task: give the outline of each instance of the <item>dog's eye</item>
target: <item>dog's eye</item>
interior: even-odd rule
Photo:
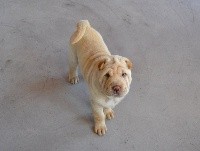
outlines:
[[[105,77],[109,78],[110,76],[108,72],[106,75],[105,73]]]
[[[127,74],[126,73],[122,73],[122,75],[124,78]]]

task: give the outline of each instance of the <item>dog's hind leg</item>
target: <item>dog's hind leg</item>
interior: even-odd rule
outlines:
[[[71,45],[70,46],[70,50],[68,52],[68,59],[69,69],[68,76],[68,80],[71,84],[75,84],[79,82],[78,71],[78,61],[77,57],[76,50],[75,51]]]

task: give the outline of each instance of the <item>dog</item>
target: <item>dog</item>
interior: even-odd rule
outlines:
[[[77,29],[72,35],[70,39],[70,49],[68,57],[69,69],[68,75],[68,79],[71,84],[75,84],[79,82],[78,71],[78,64],[84,79],[88,84],[91,100],[91,105],[95,124],[94,127],[94,132],[99,135],[103,135],[106,133],[107,129],[105,122],[105,118],[110,119],[114,118],[114,113],[112,109],[124,98],[129,91],[132,79],[131,74],[131,70],[133,66],[132,62],[128,59],[124,57],[116,55],[111,55],[99,32],[92,28],[88,20],[82,20],[77,23]]]

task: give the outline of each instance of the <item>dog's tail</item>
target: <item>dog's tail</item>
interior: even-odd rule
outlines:
[[[76,31],[72,36],[70,40],[70,43],[73,44],[77,43],[83,36],[85,33],[87,27],[90,27],[90,24],[88,20],[82,20],[78,22],[77,25],[77,30]]]

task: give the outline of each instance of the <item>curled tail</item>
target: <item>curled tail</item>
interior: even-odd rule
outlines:
[[[77,43],[83,36],[85,33],[87,27],[90,27],[90,24],[88,20],[81,20],[81,21],[77,23],[77,29],[73,35],[72,36],[70,40],[70,43],[73,44]]]

